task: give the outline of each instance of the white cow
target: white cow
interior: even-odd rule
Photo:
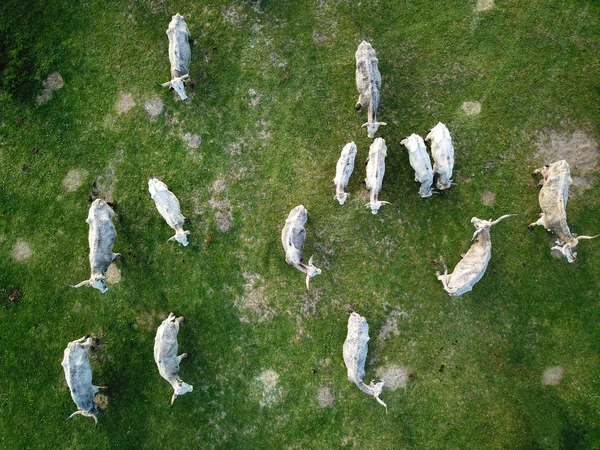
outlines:
[[[98,406],[94,399],[95,394],[102,390],[108,390],[106,386],[99,387],[92,384],[92,371],[88,356],[89,350],[92,344],[92,337],[85,336],[80,339],[70,342],[64,352],[63,360],[61,364],[64,370],[67,384],[71,392],[71,396],[79,409],[67,418],[68,420],[77,415],[81,415],[94,418],[96,425],[98,424],[97,414],[98,412]]]
[[[359,97],[354,109],[360,111],[363,106],[367,106],[368,117],[368,121],[362,125],[362,129],[366,126],[369,138],[374,138],[374,135],[380,126],[388,125],[384,122],[377,122],[376,116],[380,100],[381,76],[378,67],[378,61],[375,51],[369,42],[362,41],[355,54],[356,64],[356,70],[355,74],[356,86],[359,93]]]
[[[352,311],[348,321],[348,330],[346,339],[343,346],[343,357],[348,373],[348,379],[352,382],[362,391],[374,397],[379,403],[385,407],[387,412],[387,406],[379,397],[382,391],[384,384],[383,380],[377,383],[373,381],[368,385],[364,383],[365,372],[364,368],[367,356],[369,336],[368,333],[368,325],[365,318]]]
[[[437,279],[441,281],[446,291],[451,296],[459,296],[472,290],[474,285],[481,279],[485,272],[489,261],[491,257],[491,242],[489,230],[495,224],[508,217],[514,216],[514,214],[502,216],[495,221],[487,220],[482,220],[475,217],[471,218],[471,223],[475,226],[476,230],[473,235],[474,242],[466,253],[455,267],[452,273],[448,275],[448,270],[446,265],[442,263],[444,268],[444,274],[436,272]]]
[[[112,220],[115,214],[111,207],[103,200],[97,198],[91,205],[86,221],[89,225],[89,230],[88,239],[90,251],[89,259],[91,268],[91,276],[89,280],[86,280],[76,285],[70,285],[70,287],[78,288],[85,285],[89,285],[105,293],[108,289],[104,280],[106,279],[105,274],[109,266],[117,257],[122,258],[121,254],[112,251],[117,233]]]
[[[283,229],[281,235],[282,244],[286,255],[285,262],[306,274],[306,283],[307,289],[309,289],[310,280],[321,273],[321,270],[313,265],[313,257],[311,256],[307,266],[302,262],[303,258],[302,248],[303,248],[306,236],[306,230],[304,226],[307,220],[308,213],[306,209],[303,205],[299,205],[291,210],[287,218]]]
[[[452,185],[452,175],[454,163],[454,150],[451,137],[448,129],[443,123],[439,122],[429,133],[426,137],[424,141],[431,141],[431,149],[434,161],[433,172],[439,175],[436,185],[438,189],[442,190],[447,189]]]
[[[154,353],[154,358],[159,370],[160,375],[172,385],[174,392],[171,401],[171,406],[177,397],[193,391],[193,386],[183,382],[179,376],[179,366],[182,359],[188,356],[186,352],[178,356],[178,346],[177,337],[179,330],[179,323],[185,319],[182,317],[176,317],[174,313],[170,313],[167,319],[165,319],[159,327],[155,338]]]
[[[400,142],[409,150],[409,159],[411,167],[415,170],[415,182],[420,182],[421,186],[418,194],[423,198],[430,197],[433,192],[432,188],[433,180],[433,172],[430,159],[423,139],[418,134],[412,134]]]
[[[343,205],[350,194],[344,192],[354,168],[354,164],[357,148],[354,142],[350,142],[343,147],[341,154],[336,166],[336,175],[333,181],[336,187],[336,194],[333,199],[338,200],[339,204]]]
[[[175,240],[179,242],[184,246],[188,245],[187,235],[190,234],[190,231],[184,231],[183,228],[185,218],[181,213],[178,199],[168,188],[166,184],[156,178],[148,180],[148,185],[151,196],[154,201],[159,212],[171,228],[175,230],[175,235],[168,239],[168,241]]]
[[[190,81],[189,72],[189,67],[191,56],[191,52],[189,43],[190,33],[184,17],[177,13],[172,19],[166,32],[169,39],[169,58],[171,66],[171,81],[161,84],[164,87],[169,87],[169,90],[175,90],[182,100],[187,100],[184,84]]]
[[[374,142],[370,145],[369,156],[367,162],[365,183],[367,188],[370,192],[370,202],[364,206],[371,209],[373,214],[377,214],[380,207],[385,204],[390,204],[386,201],[378,201],[378,194],[382,187],[382,183],[385,172],[385,158],[387,154],[387,148],[385,144],[385,140],[381,138],[376,138]]]
[[[600,235],[592,236],[580,236],[576,237],[572,235],[567,223],[566,212],[566,208],[569,188],[572,183],[569,166],[565,160],[562,160],[535,170],[532,175],[541,174],[543,177],[539,184],[541,188],[539,195],[539,202],[543,212],[541,213],[539,218],[536,222],[529,224],[529,229],[532,231],[536,224],[542,226],[557,236],[556,245],[551,249],[560,251],[566,258],[569,263],[575,262],[577,253],[572,250],[583,239],[594,239]]]

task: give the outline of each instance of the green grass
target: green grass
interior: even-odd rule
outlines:
[[[526,227],[539,213],[535,183],[531,177],[538,133],[550,130],[568,134],[578,129],[599,141],[600,4],[593,1],[500,1],[491,11],[475,12],[475,1],[362,1],[360,7],[341,1],[262,1],[256,10],[250,2],[70,1],[43,2],[6,0],[0,10],[0,288],[17,288],[24,296],[13,305],[0,295],[0,448],[408,448],[600,449],[599,307],[600,267],[597,241],[581,243],[575,264],[553,260],[548,249],[551,237],[540,228],[530,233]],[[393,202],[374,217],[364,208],[363,165],[370,142],[361,126],[366,116],[355,112],[354,51],[363,38],[377,49],[383,81],[379,119],[389,123],[378,132],[387,142],[386,174],[380,199]],[[118,265],[123,279],[106,293],[66,287],[89,277],[86,216],[91,183],[111,169],[120,221],[115,249],[126,256]],[[440,120],[449,126],[456,147],[455,187],[427,201],[418,198],[407,154],[399,142],[413,131],[423,135]],[[382,392],[390,414],[347,380],[341,352],[347,321],[346,304],[367,318],[371,331],[367,379],[385,364],[407,365],[413,375],[405,389]],[[90,419],[63,420],[75,410],[60,364],[66,343],[89,333],[101,336],[102,347],[93,353],[94,382],[112,389],[97,430]],[[507,213],[520,213],[491,230],[494,252],[486,274],[471,293],[452,299],[442,290],[429,259],[443,256],[452,268],[471,243],[470,217],[494,218]],[[185,315],[179,336],[180,349],[192,356],[181,364],[181,377],[195,388],[169,408],[172,389],[159,375],[151,354],[159,313]],[[166,28],[175,11],[185,16],[193,37],[191,74],[196,84],[186,105],[155,85],[169,77]],[[310,210],[305,254],[324,270],[307,293],[301,274],[285,264],[279,234],[289,210],[301,203]],[[173,234],[156,210],[147,191],[147,179],[160,177],[178,197],[192,233],[187,249],[165,241]],[[592,173],[593,188],[568,201],[569,224],[574,232],[591,235],[600,231],[598,177]],[[358,145],[357,165],[349,186],[350,200],[342,207],[333,200],[335,163],[344,144],[353,139]],[[265,317],[237,306],[244,295],[245,274],[259,274]],[[42,79],[59,70],[66,84],[47,103],[36,105]],[[265,406],[259,375],[270,368],[280,374],[276,401]],[[233,221],[230,231],[220,232],[210,199],[230,201]],[[379,340],[378,333],[392,309],[404,309],[408,316],[398,320],[400,334]],[[61,183],[69,169],[88,170],[86,182],[74,192],[64,192]],[[34,255],[23,263],[14,263],[10,252],[18,238],[28,242]],[[545,367],[563,366],[565,375],[556,387],[540,383]],[[120,116],[114,107],[121,91],[131,92],[137,105]],[[143,107],[145,99],[162,98],[165,110],[152,122]],[[321,409],[315,396],[320,387],[330,387],[336,404]],[[463,101],[481,101],[482,114],[470,118],[459,109]],[[179,136],[187,131],[203,137],[199,148],[191,151]],[[497,194],[493,207],[480,202],[484,188]],[[260,103],[251,108],[249,88],[260,92]],[[212,183],[223,178],[228,188],[215,194]],[[313,33],[327,36],[321,43],[313,39]]]

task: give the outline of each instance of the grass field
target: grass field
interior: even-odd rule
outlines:
[[[0,448],[176,449],[347,448],[386,449],[600,449],[600,265],[598,240],[581,242],[575,264],[550,255],[552,237],[542,229],[526,230],[540,213],[532,169],[568,153],[581,190],[573,188],[567,211],[572,232],[582,234],[600,233],[597,163],[600,134],[600,3],[592,0],[497,0],[490,10],[477,11],[477,0],[333,1],[58,1],[3,0],[0,9]],[[379,199],[392,202],[375,216],[365,209],[364,162],[370,142],[361,126],[367,114],[355,112],[354,51],[364,38],[376,49],[383,81],[378,119],[389,123],[376,134],[387,142],[386,173]],[[67,287],[89,277],[86,217],[94,181],[101,196],[114,201],[120,218],[115,249],[126,257],[116,265],[122,278],[103,295],[92,289]],[[414,132],[423,135],[440,120],[448,126],[455,142],[455,187],[430,199],[419,199],[402,139]],[[487,219],[518,212],[491,230],[494,252],[486,274],[471,293],[453,299],[444,292],[429,259],[443,257],[452,268],[471,244],[471,216]],[[101,340],[91,355],[95,384],[111,387],[97,428],[85,417],[64,421],[75,410],[60,363],[67,343],[90,332]],[[349,305],[368,319],[371,337],[366,381],[393,369],[410,374],[406,386],[382,391],[390,413],[348,381],[342,357]],[[186,316],[179,335],[180,351],[190,353],[179,374],[195,389],[168,407],[173,389],[159,375],[151,353],[157,326],[170,311]],[[194,40],[192,48],[190,103],[178,102],[173,93],[155,84],[169,80],[167,25],[177,11],[185,17]],[[302,274],[285,264],[279,234],[289,211],[300,203],[309,209],[305,255],[323,270],[307,292]],[[149,178],[160,177],[178,197],[191,234],[186,248],[167,240],[173,233],[157,212],[146,186]],[[350,199],[343,207],[333,200],[335,165],[342,146],[353,139],[358,147],[357,163],[348,188]],[[40,103],[44,80],[57,71],[65,84]],[[481,113],[469,115],[460,107],[465,102],[480,102]]]

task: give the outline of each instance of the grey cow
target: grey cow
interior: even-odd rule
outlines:
[[[102,390],[108,390],[106,386],[99,387],[92,384],[92,371],[88,356],[89,350],[92,344],[92,338],[87,335],[77,340],[70,342],[64,352],[63,360],[61,364],[64,370],[67,384],[71,392],[71,396],[79,409],[66,419],[68,420],[77,415],[81,415],[94,418],[96,425],[98,424],[97,414],[98,412],[98,406],[94,399],[95,394]]]
[[[282,244],[286,255],[285,262],[306,274],[306,285],[308,290],[310,287],[310,279],[321,273],[321,270],[313,265],[313,259],[312,255],[307,266],[302,262],[303,258],[303,248],[306,236],[306,230],[304,226],[307,220],[308,214],[306,209],[303,205],[299,205],[291,210],[287,218],[283,229],[281,235]]]
[[[108,289],[104,280],[106,279],[105,274],[108,268],[117,257],[122,257],[121,253],[114,253],[112,251],[117,233],[112,220],[115,214],[111,207],[104,200],[96,199],[91,205],[86,221],[89,225],[89,232],[88,237],[90,252],[89,258],[91,269],[91,276],[89,280],[86,280],[76,285],[70,285],[71,287],[78,288],[85,285],[89,285],[105,293]]]
[[[454,150],[451,136],[448,129],[443,123],[439,122],[428,134],[425,138],[425,141],[430,141],[432,154],[434,160],[433,171],[439,175],[436,185],[438,189],[442,190],[447,189],[452,185],[452,175],[454,164]]]
[[[421,184],[419,194],[423,199],[431,196],[433,192],[432,188],[433,180],[433,172],[430,159],[427,153],[425,144],[421,136],[413,133],[408,137],[401,141],[401,145],[404,145],[409,150],[409,161],[411,166],[415,171],[415,182],[420,182]]]
[[[383,178],[385,173],[385,160],[387,153],[387,147],[383,138],[376,138],[370,147],[369,154],[367,162],[365,183],[367,188],[370,192],[370,202],[364,206],[368,208],[371,208],[372,214],[377,214],[379,209],[383,205],[390,203],[386,201],[378,201],[378,194],[382,187]]]
[[[185,219],[181,212],[179,202],[177,198],[168,188],[166,184],[156,178],[148,180],[148,188],[152,198],[154,201],[159,212],[171,228],[175,229],[175,234],[167,241],[176,240],[184,246],[188,245],[187,235],[190,234],[190,231],[184,231],[183,227]]]
[[[348,379],[352,382],[362,391],[369,395],[374,396],[377,401],[385,407],[387,412],[387,406],[379,397],[384,386],[383,380],[377,383],[373,381],[368,385],[364,383],[365,372],[364,368],[367,356],[369,336],[368,333],[368,325],[366,319],[355,312],[352,312],[349,318],[347,336],[343,346],[343,357],[348,373]]]
[[[367,128],[368,138],[374,138],[374,135],[380,126],[388,125],[384,122],[377,122],[376,116],[380,101],[381,77],[378,67],[378,61],[376,53],[371,44],[363,40],[359,46],[355,54],[356,64],[355,80],[357,89],[359,93],[359,97],[355,107],[357,111],[361,110],[363,106],[367,106],[368,120],[361,126]]]
[[[476,230],[473,235],[474,242],[471,246],[467,253],[462,255],[462,259],[455,267],[453,272],[449,275],[446,265],[442,263],[444,268],[444,273],[437,272],[436,275],[438,280],[442,282],[444,289],[451,296],[459,296],[472,290],[474,285],[482,278],[487,268],[491,255],[491,242],[489,230],[494,225],[508,217],[514,216],[514,214],[502,216],[494,221],[490,220],[482,220],[475,217],[471,218],[471,223],[475,226]]]
[[[177,336],[179,331],[179,324],[185,319],[182,317],[176,317],[172,311],[159,327],[155,338],[154,353],[154,358],[159,370],[160,375],[172,385],[174,392],[171,401],[171,406],[177,397],[193,391],[193,386],[183,382],[179,376],[179,366],[182,359],[188,356],[187,352],[177,356],[178,350]]]
[[[543,179],[538,183],[541,188],[539,195],[539,201],[542,211],[538,220],[532,223],[528,226],[531,231],[537,225],[542,226],[557,236],[556,245],[551,249],[560,251],[566,258],[569,263],[575,262],[577,253],[572,250],[583,239],[594,239],[600,235],[592,236],[580,236],[576,237],[571,234],[567,221],[566,214],[566,209],[568,198],[569,188],[572,183],[569,165],[565,160],[561,160],[535,170],[532,175],[542,174]]]
[[[357,148],[354,142],[350,142],[343,147],[340,157],[336,165],[336,175],[333,181],[336,187],[336,193],[333,199],[338,200],[340,205],[343,205],[350,194],[345,192],[344,191],[349,181],[349,179],[353,171],[355,158],[357,152]]]
[[[177,13],[173,16],[166,32],[169,39],[169,58],[171,66],[171,80],[160,85],[164,87],[169,87],[170,90],[175,90],[182,100],[187,100],[184,83],[190,82],[189,72],[189,68],[191,56],[191,51],[189,43],[190,33],[184,17]]]

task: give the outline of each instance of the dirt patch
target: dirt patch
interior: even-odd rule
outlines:
[[[281,391],[278,386],[279,376],[274,370],[265,370],[257,379],[261,385],[262,391],[262,398],[259,402],[259,405],[262,407],[275,403],[281,396]]]
[[[43,89],[42,93],[38,96],[37,100],[37,104],[41,104],[49,100],[52,96],[53,91],[60,88],[64,87],[64,82],[59,72],[55,72],[50,74],[47,79],[43,83]]]
[[[248,105],[252,107],[256,107],[259,103],[261,99],[262,95],[261,93],[251,88],[251,89],[248,90],[248,94],[251,99]]]
[[[202,141],[201,137],[197,135],[189,133],[185,133],[181,135],[181,137],[188,146],[190,148],[195,149],[199,147]]]
[[[81,169],[71,169],[67,174],[62,181],[63,189],[67,192],[73,192],[79,188],[83,184],[85,180],[88,176],[88,171]]]
[[[94,400],[97,404],[98,406],[101,410],[105,410],[108,406],[109,401],[107,395],[106,395],[102,393],[99,393],[95,395]]]
[[[315,30],[313,30],[312,37],[314,41],[315,42],[320,44],[325,42],[328,40],[328,36],[324,34],[320,33],[319,33]]]
[[[599,157],[597,144],[594,140],[587,136],[583,130],[575,130],[572,134],[564,133],[559,133],[553,130],[539,134],[536,144],[537,146],[537,151],[535,155],[536,164],[536,168],[564,159],[569,164],[574,187],[575,187],[574,193],[578,194],[591,187],[591,182],[586,177],[597,169],[598,161]]]
[[[317,400],[320,406],[324,408],[327,407],[334,406],[332,405],[336,402],[333,396],[329,387],[321,387],[318,391],[317,396]]]
[[[115,284],[120,282],[121,280],[121,273],[119,268],[113,263],[108,268],[105,275],[106,275],[106,279],[107,283],[111,284]]]
[[[20,301],[23,297],[23,292],[13,286],[7,288],[0,288],[0,304],[6,308],[7,308],[16,303]]]
[[[132,94],[123,91],[119,93],[119,98],[115,104],[115,108],[118,114],[126,113],[132,109],[135,105]]]
[[[464,102],[461,106],[461,108],[466,115],[472,116],[477,115],[481,113],[481,104],[478,102]]]
[[[561,366],[552,366],[545,369],[543,373],[542,380],[543,385],[558,385],[561,380],[564,374],[564,368]]]
[[[157,98],[153,98],[145,101],[144,103],[144,107],[151,119],[155,119],[159,115],[160,115],[163,110],[163,101]]]
[[[136,318],[136,322],[138,326],[148,331],[152,331],[158,328],[159,324],[168,316],[164,313],[157,313],[154,309],[149,312],[145,311],[138,314]]]
[[[494,204],[496,195],[492,192],[487,190],[484,190],[482,196],[482,203],[487,206],[490,206]]]
[[[378,336],[381,339],[385,339],[393,335],[396,336],[400,334],[398,327],[398,318],[405,319],[409,315],[406,311],[402,309],[393,309],[387,316],[385,324],[382,326]]]
[[[224,20],[230,23],[234,24],[238,24],[242,20],[246,19],[247,15],[243,13],[243,8],[240,6],[229,6],[221,5],[221,14]]]
[[[385,382],[385,387],[390,389],[395,390],[399,388],[405,388],[408,380],[410,376],[410,373],[407,367],[398,365],[387,365],[389,366],[379,367],[376,372],[377,376],[381,378]]]
[[[218,193],[220,193],[224,191],[227,187],[227,181],[223,178],[218,178],[213,184],[213,192]]]
[[[244,272],[243,276],[246,281],[244,288],[244,296],[235,300],[235,306],[241,310],[248,310],[252,312],[256,315],[258,322],[262,322],[275,317],[276,313],[275,309],[269,305],[269,300],[265,293],[264,279],[259,274]]]
[[[124,150],[118,150],[109,162],[102,174],[97,177],[92,187],[92,197],[100,198],[108,202],[114,202],[113,194],[116,187],[116,168],[117,164],[121,163],[123,159]]]
[[[32,252],[29,246],[26,242],[21,240],[17,240],[14,245],[11,254],[12,257],[15,262],[23,262],[28,259],[32,256]]]
[[[492,9],[494,6],[494,0],[479,0],[477,1],[476,10],[479,11],[486,11]]]
[[[209,203],[214,210],[215,218],[217,222],[217,227],[221,232],[225,232],[229,231],[232,225],[233,221],[232,213],[232,209],[231,205],[228,200],[216,200],[214,197],[209,200]]]

